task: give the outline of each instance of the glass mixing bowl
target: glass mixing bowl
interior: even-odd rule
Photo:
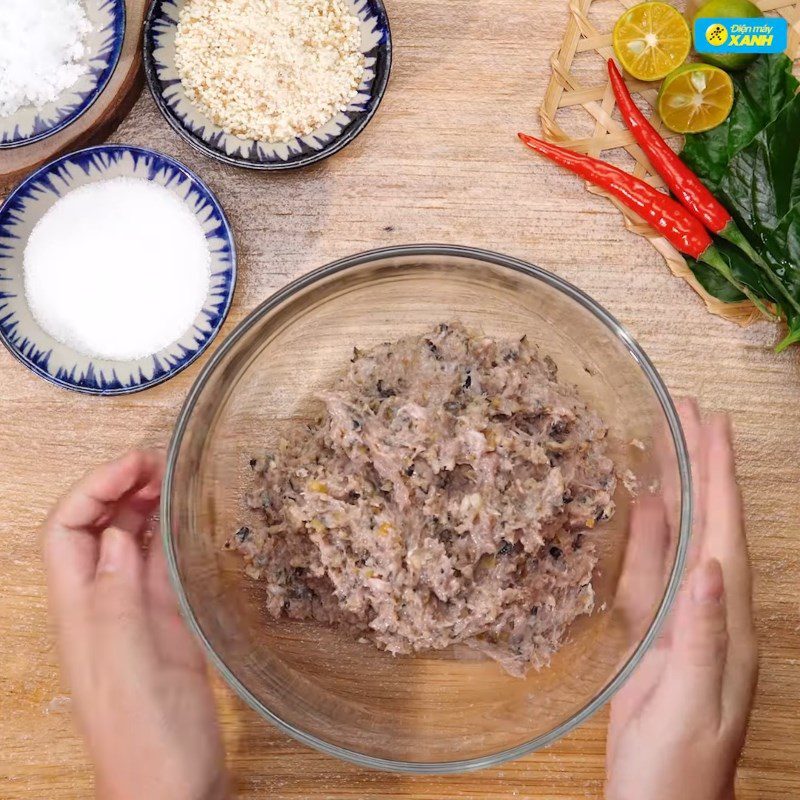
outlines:
[[[373,251],[333,263],[291,283],[252,312],[219,348],[194,385],[180,415],[170,448],[162,511],[163,533],[172,577],[185,615],[229,685],[253,708],[284,731],[323,751],[367,766],[411,772],[453,772],[493,765],[551,743],[590,716],[620,687],[654,639],[678,588],[690,529],[691,491],[688,458],[678,417],[658,373],[634,341],[610,315],[580,291],[548,272],[514,259],[479,250],[446,246],[410,246]],[[632,493],[619,481],[616,515],[593,531],[600,558],[595,574],[596,610],[571,624],[566,642],[546,668],[517,679],[469,649],[457,648],[411,656],[392,656],[341,631],[310,623],[273,619],[266,613],[260,584],[244,576],[242,559],[222,546],[247,518],[243,495],[251,478],[249,458],[274,445],[294,420],[310,420],[322,405],[316,398],[349,363],[353,350],[424,331],[454,319],[494,337],[528,337],[557,362],[561,381],[574,384],[607,421],[611,454]]]

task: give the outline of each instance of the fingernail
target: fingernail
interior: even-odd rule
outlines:
[[[113,528],[109,528],[104,531],[102,537],[99,561],[97,569],[98,573],[113,573],[119,571],[123,562],[126,542],[124,538],[125,534],[120,530]]]
[[[720,604],[724,593],[724,585],[723,576],[720,564],[715,558],[696,567],[692,581],[691,594],[693,602],[698,605]]]

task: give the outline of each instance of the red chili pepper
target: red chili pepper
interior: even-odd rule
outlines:
[[[519,137],[526,146],[606,190],[643,218],[681,252],[698,259],[712,244],[711,238],[702,223],[668,195],[635,176],[606,162],[543,141],[519,132]]]
[[[610,80],[619,109],[626,126],[647,155],[654,169],[661,176],[678,199],[713,232],[719,234],[732,222],[731,215],[668,145],[635,104],[620,72],[612,58],[607,63]]]
[[[526,146],[607,191],[644,219],[679,251],[713,267],[750,300],[765,316],[774,317],[761,299],[735,278],[701,221],[668,195],[635,176],[606,162],[544,141],[522,133],[517,134]]]

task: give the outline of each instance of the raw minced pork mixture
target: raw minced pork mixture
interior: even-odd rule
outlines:
[[[247,574],[264,584],[269,614],[342,626],[390,653],[413,653],[462,643],[495,659],[513,676],[544,666],[563,641],[570,622],[593,609],[592,573],[596,563],[595,524],[612,516],[616,480],[613,462],[606,456],[606,425],[572,387],[558,383],[556,363],[525,338],[513,341],[488,338],[456,324],[442,324],[428,334],[386,343],[366,352],[355,350],[349,370],[321,398],[326,410],[312,425],[298,425],[276,449],[251,460],[256,479],[247,499],[259,522],[242,528],[226,543],[244,556]]]

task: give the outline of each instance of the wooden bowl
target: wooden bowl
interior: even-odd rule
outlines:
[[[85,11],[93,29],[86,36],[87,55],[86,60],[87,71],[74,84],[64,91],[53,101],[39,108],[29,105],[24,106],[12,115],[0,118],[0,148],[12,148],[25,146],[42,140],[62,130],[87,112],[103,92],[119,62],[126,28],[126,10],[124,0],[86,0]]]
[[[104,88],[94,102],[64,127],[35,142],[28,142],[23,146],[4,148],[0,153],[0,192],[22,179],[39,167],[65,152],[101,142],[113,131],[132,107],[139,95],[144,83],[141,59],[141,41],[143,21],[149,0],[125,0],[125,32],[117,65]]]

